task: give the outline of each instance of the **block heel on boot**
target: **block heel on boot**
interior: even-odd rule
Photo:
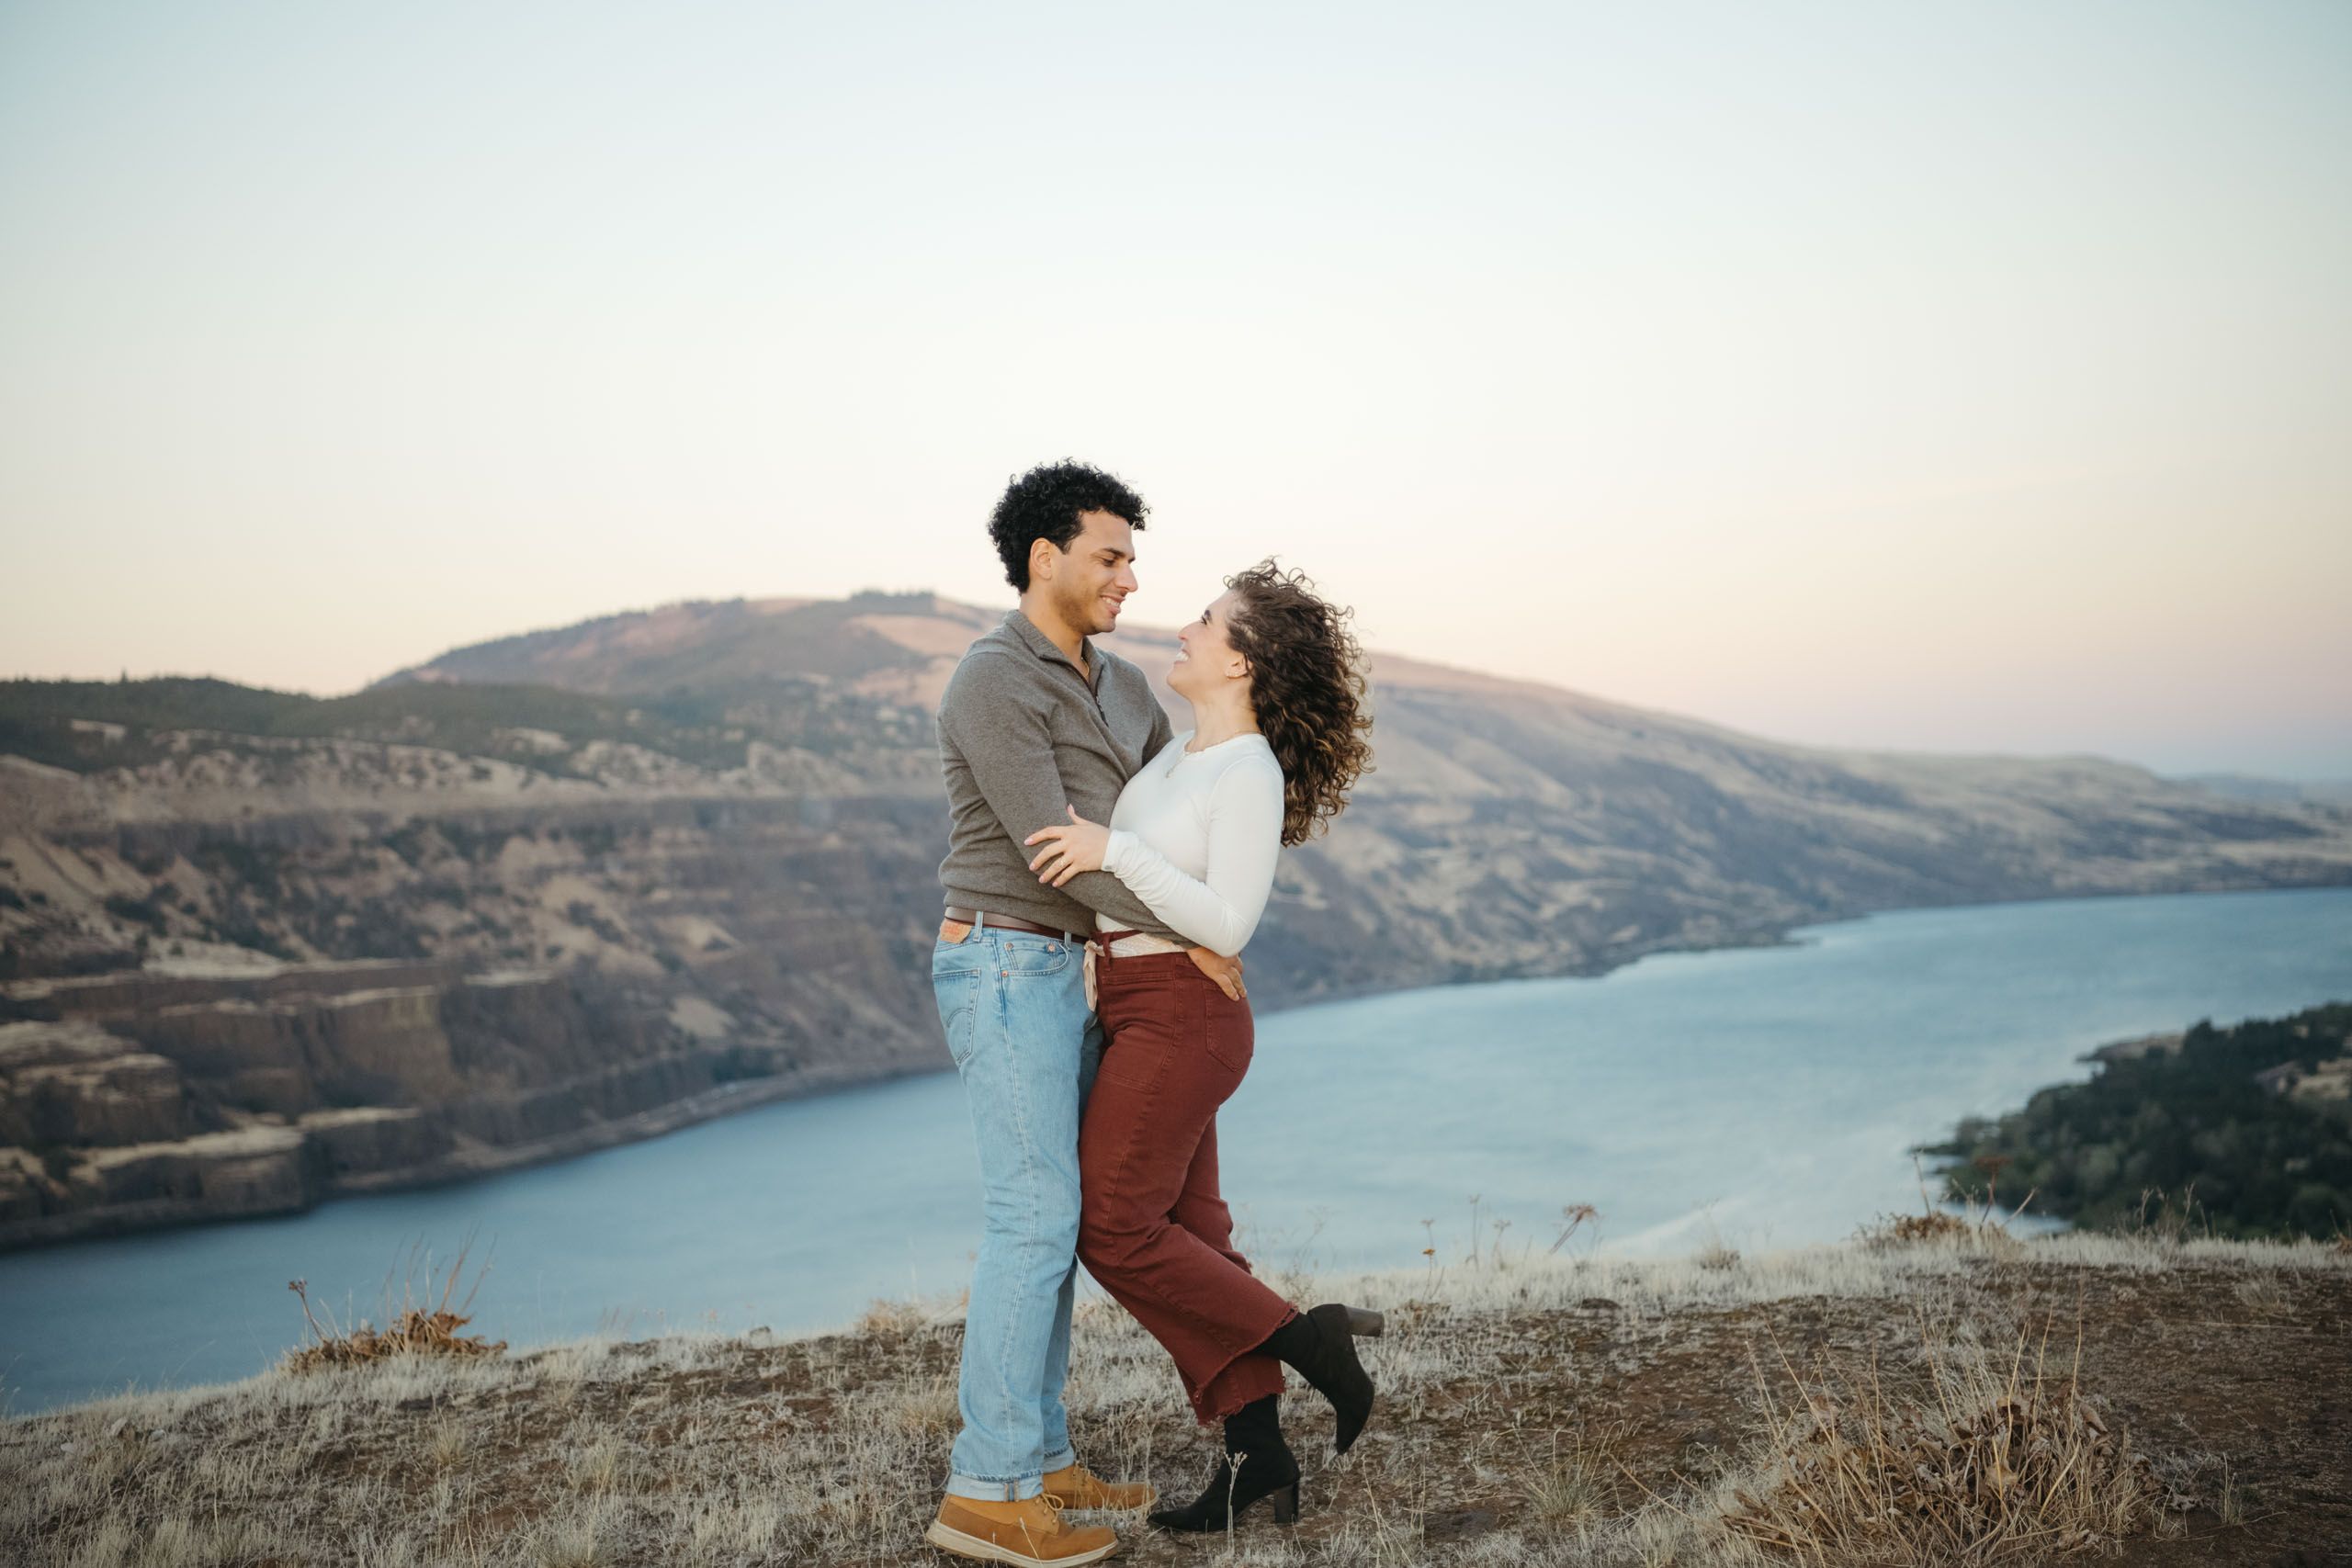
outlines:
[[[1381,1314],[1340,1303],[1323,1303],[1284,1323],[1259,1348],[1278,1358],[1295,1370],[1331,1404],[1337,1419],[1334,1454],[1345,1454],[1369,1420],[1374,1399],[1374,1387],[1353,1348],[1356,1337],[1379,1337],[1385,1325]]]
[[[1182,1532],[1224,1531],[1257,1501],[1271,1496],[1274,1521],[1281,1526],[1295,1525],[1300,1507],[1300,1469],[1280,1429],[1277,1395],[1266,1394],[1225,1420],[1223,1451],[1208,1487],[1190,1506],[1151,1512],[1148,1521],[1158,1528]]]
[[[1153,1511],[1147,1521],[1157,1528],[1178,1532],[1221,1532],[1236,1522],[1258,1501],[1272,1497],[1273,1522],[1284,1527],[1295,1525],[1301,1506],[1299,1474],[1294,1460],[1287,1467],[1279,1467],[1272,1461],[1290,1459],[1286,1450],[1276,1455],[1268,1455],[1255,1483],[1248,1479],[1253,1464],[1245,1459],[1238,1480],[1230,1460],[1221,1460],[1216,1472],[1200,1496],[1183,1507]]]

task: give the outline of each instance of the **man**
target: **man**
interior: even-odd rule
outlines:
[[[1033,1567],[1095,1563],[1117,1550],[1111,1529],[1064,1524],[1060,1509],[1141,1507],[1154,1499],[1149,1484],[1106,1483],[1077,1461],[1061,1393],[1067,1372],[1080,1212],[1078,1136],[1081,1109],[1102,1054],[1102,1032],[1084,992],[1084,948],[1102,910],[1124,928],[1171,935],[1117,879],[1098,870],[1051,888],[1029,869],[1028,835],[1080,814],[1106,822],[1122,786],[1173,734],[1143,673],[1087,639],[1114,630],[1125,597],[1136,590],[1134,534],[1144,526],[1145,502],[1114,477],[1070,461],[1035,468],[1013,481],[996,507],[989,528],[1020,605],[967,651],[943,696],[937,721],[952,818],[950,848],[940,872],[946,907],[933,960],[936,1002],[974,1119],[985,1194],[985,1226],[970,1292],[958,1388],[961,1419],[944,1498],[925,1539],[956,1555]],[[1193,958],[1232,995],[1240,995],[1239,963],[1194,948]]]

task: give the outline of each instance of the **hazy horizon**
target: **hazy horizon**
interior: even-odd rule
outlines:
[[[2352,8],[2331,4],[1880,6],[1217,6],[1142,17],[1083,7],[412,6],[0,6],[0,672],[46,678],[187,673],[334,695],[458,646],[671,602],[929,589],[970,604],[1010,603],[979,526],[1009,473],[1067,454],[1116,469],[1151,502],[1133,616],[1173,625],[1238,568],[1274,552],[1355,606],[1367,644],[1806,744],[1911,750],[2108,755],[2172,773],[2352,778]]]

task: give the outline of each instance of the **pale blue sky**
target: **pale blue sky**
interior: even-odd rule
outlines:
[[[2352,7],[2344,4],[1280,7],[0,4],[0,673],[193,672],[334,693],[455,644],[673,599],[920,587],[1001,602],[978,522],[1010,471],[1068,452],[1117,468],[1153,501],[1137,618],[1165,625],[1193,612],[1225,573],[1274,550],[1352,602],[1376,644],[1825,744],[2115,754],[2162,767],[2352,775]]]

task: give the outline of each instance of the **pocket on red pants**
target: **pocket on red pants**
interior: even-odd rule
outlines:
[[[1202,1012],[1202,1047],[1209,1056],[1237,1075],[1246,1073],[1254,1051],[1254,1021],[1248,1000],[1229,998],[1212,982],[1200,989],[1205,992],[1198,1004]]]

